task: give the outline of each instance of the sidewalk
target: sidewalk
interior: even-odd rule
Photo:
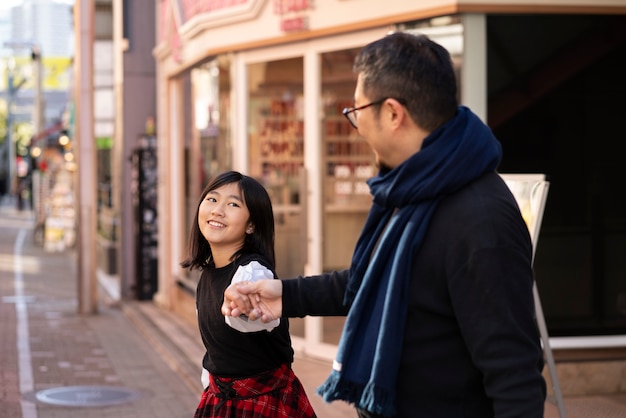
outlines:
[[[0,418],[94,418],[99,417],[134,418],[149,417],[161,418],[191,417],[199,398],[149,344],[120,310],[101,306],[99,315],[78,315],[77,309],[76,264],[74,252],[50,253],[34,245],[31,212],[16,212],[4,205],[0,210],[0,343]]]
[[[31,211],[17,212],[10,206],[0,204],[0,348],[0,418],[148,418],[191,418],[200,396],[199,363],[204,351],[195,328],[174,315],[160,309],[150,302],[125,301],[116,307],[101,303],[98,315],[78,315],[77,307],[76,255],[74,251],[51,253],[34,244]],[[293,368],[304,385],[319,418],[355,418],[356,414],[351,406],[341,402],[326,404],[315,393],[315,388],[324,381],[330,371],[330,363],[297,356]],[[568,418],[603,418],[626,417],[626,394],[611,396],[599,396],[565,399]],[[559,418],[558,410],[552,401],[547,400],[545,418]]]
[[[75,251],[49,252],[34,243],[32,211],[15,211],[14,205],[6,201],[0,203],[0,336],[0,418],[188,418],[192,417],[201,394],[200,364],[204,351],[196,329],[176,316],[157,307],[151,302],[125,301],[118,307],[104,303],[102,296],[97,315],[79,315],[78,310]],[[352,407],[342,402],[326,404],[315,393],[315,389],[327,376],[330,366],[324,362],[298,359],[294,366],[320,418],[351,418],[357,416]]]

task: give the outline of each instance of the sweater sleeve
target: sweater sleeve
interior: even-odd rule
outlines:
[[[344,295],[349,275],[349,270],[343,270],[330,273],[326,273],[316,276],[299,276],[296,278],[282,280],[283,286],[283,317],[303,317],[307,315],[314,316],[346,316],[349,308],[343,304]]]
[[[448,283],[452,305],[468,350],[473,362],[482,374],[486,395],[493,401],[494,417],[543,417],[543,405],[545,397],[545,383],[541,374],[543,359],[535,316],[533,295],[532,248],[526,227],[512,204],[505,209],[496,210],[492,204],[485,212],[489,215],[475,213],[473,218],[457,230],[457,244],[450,253],[447,265],[455,271],[450,271]]]
[[[531,284],[527,278],[527,274],[510,268],[515,264],[521,263],[524,257],[510,249],[483,250],[481,254],[474,254],[473,265],[466,271],[473,285],[469,286],[455,285],[456,289],[452,293],[461,329],[469,351],[475,365],[482,372],[485,391],[488,397],[492,399],[495,417],[541,417],[534,412],[542,412],[545,395],[545,384],[541,375],[543,360],[534,316]]]

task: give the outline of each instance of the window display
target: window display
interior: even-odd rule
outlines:
[[[307,227],[303,227],[303,211],[300,193],[303,188],[301,175],[304,164],[304,130],[303,93],[303,58],[293,58],[283,60],[258,63],[248,65],[249,119],[248,123],[249,165],[250,175],[258,179],[266,188],[272,201],[275,220],[275,237],[276,271],[279,277],[294,277],[304,272],[304,245]],[[290,321],[292,335],[304,337],[303,320],[295,319]]]
[[[323,176],[324,192],[324,235],[333,238],[327,240],[323,250],[323,260],[324,270],[342,269],[349,266],[353,250],[371,204],[371,197],[366,180],[376,174],[373,153],[368,145],[342,114],[343,108],[354,106],[354,91],[356,83],[356,76],[352,69],[354,59],[360,48],[328,52],[321,55],[322,69],[322,87],[323,117],[321,129],[323,147],[322,152],[324,168]]]
[[[191,101],[187,103],[181,111],[183,122],[181,127],[184,140],[184,161],[185,179],[184,183],[185,205],[185,218],[181,226],[184,236],[181,242],[187,244],[189,230],[201,192],[211,177],[221,172],[232,169],[232,142],[230,102],[231,87],[229,56],[219,56],[196,67],[180,78],[184,89],[190,92]],[[186,278],[195,282],[197,272],[184,271]],[[194,283],[189,286],[195,288]]]

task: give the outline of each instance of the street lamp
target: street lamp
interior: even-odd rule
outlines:
[[[35,98],[33,110],[33,117],[34,133],[38,134],[44,127],[43,109],[44,107],[42,95],[42,59],[41,50],[39,46],[33,43],[31,46],[31,58],[34,65],[34,72],[33,76],[35,84]]]

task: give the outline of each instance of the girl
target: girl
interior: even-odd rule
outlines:
[[[196,301],[200,334],[206,350],[203,360],[203,368],[209,372],[209,378],[194,417],[198,418],[221,417],[279,418],[316,417],[301,383],[292,371],[293,353],[287,320],[283,319],[272,329],[267,328],[255,331],[262,323],[245,325],[245,317],[238,326],[227,324],[221,312],[224,291],[235,275],[246,271],[249,276],[262,276],[275,278],[274,221],[270,198],[263,186],[251,177],[232,171],[219,174],[203,190],[190,233],[188,257],[180,263],[185,268],[202,270],[197,288]]]

